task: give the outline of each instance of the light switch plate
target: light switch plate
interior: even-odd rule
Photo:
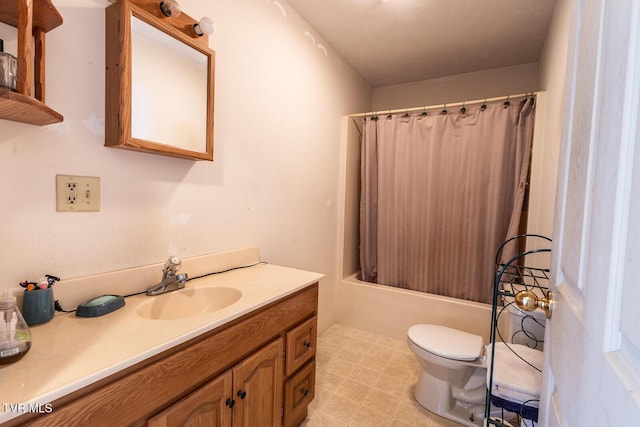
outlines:
[[[94,177],[63,175],[56,175],[56,207],[58,212],[83,212],[100,211],[100,177]]]

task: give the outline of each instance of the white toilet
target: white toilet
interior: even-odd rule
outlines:
[[[433,324],[419,324],[408,328],[408,345],[417,357],[422,368],[419,380],[415,387],[415,398],[425,409],[469,427],[482,426],[485,408],[486,384],[486,367],[483,353],[484,345],[482,337],[455,329]]]
[[[417,324],[408,329],[408,346],[417,357],[422,369],[414,394],[417,401],[425,408],[444,417],[470,427],[483,425],[485,408],[486,388],[486,366],[485,347],[481,336],[434,324]],[[544,326],[546,319],[544,313],[539,310],[528,313],[523,312],[513,305],[508,304],[509,316],[506,323],[501,326],[504,331],[503,337],[510,342],[525,345],[543,351]],[[523,328],[528,332],[522,333]]]

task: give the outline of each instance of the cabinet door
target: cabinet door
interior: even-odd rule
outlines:
[[[315,316],[286,333],[286,375],[290,375],[302,366],[315,355],[316,341],[317,333],[316,331],[317,319]]]
[[[234,427],[279,427],[281,423],[283,368],[282,356],[283,352],[283,339],[279,338],[243,361],[233,368],[233,398],[236,402],[233,414],[233,421]]]
[[[231,410],[226,403],[231,393],[232,387],[231,370],[223,374],[147,421],[147,427],[169,427],[173,426],[192,427],[231,427]]]
[[[311,361],[293,377],[288,380],[285,384],[284,423],[286,427],[298,426],[306,417],[308,406],[313,399],[315,395],[314,391],[315,387],[315,361]]]

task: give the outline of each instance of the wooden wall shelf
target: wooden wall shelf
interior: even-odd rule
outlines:
[[[62,122],[64,117],[43,103],[32,97],[4,89],[0,89],[0,118],[20,122],[37,125],[45,125]]]
[[[17,58],[18,62],[17,92],[0,89],[0,119],[4,119],[37,125],[46,125],[63,121],[63,116],[47,106],[45,102],[45,33],[61,25],[63,20],[51,0],[1,0],[0,5],[0,21],[17,28],[18,38]],[[31,85],[32,79],[34,83],[33,92]]]

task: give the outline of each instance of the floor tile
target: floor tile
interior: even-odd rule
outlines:
[[[333,419],[322,414],[318,414],[318,416],[312,419],[306,427],[338,427],[349,426],[347,424],[335,419]]]
[[[352,379],[362,384],[366,385],[371,386],[375,385],[382,374],[381,374],[380,370],[376,370],[363,366],[357,366],[352,372],[349,377],[349,379]]]
[[[414,426],[425,427],[429,427],[430,425],[433,414],[427,411],[414,401],[404,398],[402,398],[394,417],[396,419]]]
[[[385,427],[389,426],[391,419],[391,414],[372,409],[368,407],[362,406],[358,411],[354,418],[350,422],[349,426],[356,427]]]
[[[400,396],[404,395],[406,391],[409,387],[408,379],[399,378],[385,373],[383,373],[375,385],[375,387],[395,396]]]
[[[420,367],[415,357],[403,340],[397,340],[341,325],[334,324],[318,337],[316,361],[316,384],[315,397],[309,407],[308,416],[301,427],[452,427],[460,425],[433,414],[420,406],[413,397],[413,390],[420,373]]]
[[[359,402],[348,399],[338,395],[333,395],[323,406],[319,413],[321,414],[334,419],[339,420],[348,424],[358,410],[361,405]]]
[[[319,369],[317,373],[316,380],[316,387],[326,388],[334,390],[338,388],[346,378],[345,376],[338,373],[336,373],[325,368],[326,369]]]
[[[371,388],[371,386],[366,385],[351,379],[347,378],[335,392],[336,395],[344,397],[357,402],[361,404],[365,399],[368,395]]]
[[[460,424],[445,418],[441,417],[436,414],[433,414],[432,422],[430,427],[456,427],[460,425]]]
[[[397,396],[392,395],[380,389],[374,388],[370,392],[364,401],[363,406],[368,408],[377,409],[386,413],[394,414],[399,404],[401,398]]]

